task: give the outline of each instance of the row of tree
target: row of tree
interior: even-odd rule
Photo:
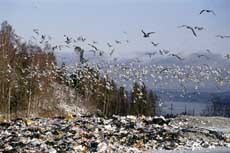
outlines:
[[[57,87],[63,87],[58,94],[67,97],[68,94],[62,95],[63,91],[67,88],[66,92],[75,91],[75,97],[69,101],[74,100],[77,106],[78,98],[83,99],[85,105],[90,110],[101,112],[104,116],[110,116],[114,114],[125,115],[129,114],[136,115],[155,115],[155,105],[157,98],[155,94],[152,91],[148,92],[145,85],[141,85],[135,83],[131,92],[129,92],[123,87],[118,87],[115,82],[106,76],[102,77],[97,68],[88,65],[87,62],[80,62],[74,73],[69,73],[65,65],[58,67],[56,63],[56,59],[51,47],[50,46],[47,41],[44,48],[33,43],[21,42],[20,37],[16,35],[12,27],[7,22],[3,22],[1,26],[0,37],[0,115],[2,114],[6,115],[9,120],[12,115],[17,116],[21,116],[21,114],[28,116],[32,114],[38,114],[41,112],[41,108],[45,108],[54,107],[59,103],[57,97]]]
[[[222,98],[217,95],[212,95],[211,102],[209,106],[208,104],[205,110],[204,110],[202,115],[209,116],[219,116],[230,117],[230,96],[228,96],[222,97]]]
[[[91,107],[94,111],[97,110],[105,116],[110,116],[114,114],[123,115],[145,115],[149,116],[151,115],[155,115],[155,112],[157,97],[150,89],[149,93],[145,85],[140,85],[137,83],[134,84],[131,92],[127,91],[124,87],[117,87],[113,80],[109,79],[107,76],[101,77],[99,71],[97,68],[93,68],[87,65],[82,65],[84,66],[79,67],[75,73],[70,76],[71,81],[72,83],[72,87],[75,88],[77,94],[83,96],[85,100],[85,103],[89,109]]]
[[[15,33],[12,27],[6,21],[1,24],[0,39],[0,112],[5,115],[7,114],[7,118],[10,119],[12,114],[16,114],[16,117],[19,112],[28,115],[38,110],[44,99],[46,97],[53,92],[53,89],[50,82],[54,79],[51,73],[56,63],[54,54],[45,52],[39,47],[35,45],[29,44],[21,41],[19,37]]]

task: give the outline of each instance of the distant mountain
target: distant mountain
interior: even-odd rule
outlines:
[[[220,97],[221,100],[219,101],[226,103],[230,103],[230,92],[198,92],[192,92],[184,93],[180,91],[176,90],[158,90],[156,91],[155,91],[160,99],[162,100],[160,101],[165,101],[182,102],[196,102],[205,103],[209,103],[211,102],[213,97]]]

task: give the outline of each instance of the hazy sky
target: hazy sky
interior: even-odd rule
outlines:
[[[209,49],[214,52],[225,53],[230,53],[230,39],[222,39],[214,37],[218,34],[225,35],[230,35],[230,0],[0,0],[0,22],[7,20],[15,29],[17,33],[27,39],[34,35],[33,28],[39,28],[41,32],[53,36],[56,43],[64,40],[63,35],[66,34],[76,38],[77,36],[82,35],[86,37],[90,41],[95,40],[99,42],[98,47],[105,50],[107,41],[113,44],[115,39],[125,42],[121,45],[116,45],[116,55],[125,55],[125,53],[133,53],[158,50],[162,48],[172,50],[176,52],[188,53],[192,51],[196,52],[202,50]],[[194,26],[201,26],[206,29],[198,32],[198,36],[196,39],[189,30],[176,28],[184,24]],[[142,37],[141,29],[148,31],[155,31],[151,38],[147,39]],[[208,14],[198,15],[202,9],[211,9],[215,11],[217,15]],[[158,48],[153,47],[150,41],[159,42]],[[131,42],[129,44],[125,43],[126,38]],[[127,32],[127,35],[122,32]]]

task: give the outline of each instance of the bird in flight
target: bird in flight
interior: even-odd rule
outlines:
[[[119,59],[117,58],[112,59],[115,61],[116,61]]]
[[[211,14],[216,15],[214,11],[212,10],[211,10],[204,9],[200,11],[200,14],[203,14],[204,12],[209,13],[213,13]]]
[[[97,51],[98,51],[98,49],[95,45],[89,44],[88,45],[90,46]]]
[[[99,43],[96,41],[91,42],[94,44],[95,44]]]
[[[167,50],[163,49],[163,50],[160,49],[159,51],[160,55],[164,55],[169,53],[171,51]]]
[[[109,48],[113,47],[112,44],[111,45],[108,41],[107,44]]]
[[[159,73],[163,73],[164,71],[168,71],[169,69],[170,68],[166,68],[162,69]]]
[[[156,47],[160,44],[158,43],[151,42],[152,45]]]
[[[184,27],[192,31],[193,34],[196,38],[197,36],[197,34],[196,34],[194,29],[190,26],[184,25],[177,27],[180,28]]]
[[[116,40],[114,41],[118,44],[121,44],[121,41]]]
[[[59,48],[58,47],[57,45],[55,46],[53,46],[52,49],[54,51]]]
[[[225,57],[228,59],[230,59],[230,54],[227,54]]]
[[[45,35],[43,35],[40,37],[44,40],[45,39]]]
[[[160,49],[159,51],[160,55],[163,55],[164,54],[162,50]]]
[[[83,50],[81,47],[77,46],[73,49],[77,52],[82,52]]]
[[[177,58],[177,59],[182,60],[183,60],[183,58],[176,54],[168,54],[170,55]]]
[[[154,34],[156,32],[149,32],[147,33],[142,30],[140,31],[145,35],[142,37],[146,38],[150,37],[150,34]]]
[[[42,44],[45,40],[46,36],[45,35],[41,35],[41,39],[40,44]]]
[[[112,49],[110,53],[109,54],[111,57],[113,53],[114,53],[115,49]]]
[[[84,41],[87,39],[82,36],[81,36],[76,39],[79,41],[85,42]]]
[[[99,56],[103,56],[104,52],[105,51],[100,51],[99,54]]]
[[[167,54],[171,51],[163,49],[162,52],[165,54]]]
[[[61,50],[63,50],[61,49],[65,46],[61,45],[58,45],[58,49]]]
[[[198,58],[205,57],[208,61],[209,57],[205,55],[200,54],[202,55],[197,55]]]
[[[128,33],[125,31],[122,32],[127,35]]]
[[[71,42],[71,38],[65,35],[64,34],[64,38],[66,38],[66,42],[65,40],[66,44],[70,44]]]
[[[33,29],[33,33],[34,31],[38,36],[39,34],[39,30],[37,29]]]
[[[226,38],[230,38],[230,36],[217,35],[215,36],[223,39]]]
[[[212,52],[208,49],[204,50],[207,51],[209,53],[210,53]]]
[[[201,27],[195,26],[194,29],[200,31],[204,29],[204,27]]]

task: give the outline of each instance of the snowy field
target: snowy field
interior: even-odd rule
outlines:
[[[205,109],[209,104],[205,103],[198,102],[194,101],[195,102],[176,101],[178,102],[172,101],[165,101],[164,103],[164,107],[162,107],[162,113],[166,115],[167,114],[171,114],[171,113],[175,115],[177,114],[181,114],[185,112],[185,111],[190,114],[194,114],[194,115],[198,116],[203,113],[203,112]]]
[[[156,150],[148,152],[145,153],[230,153],[230,148],[213,148],[215,149],[211,148],[213,149],[208,149],[192,150],[182,150],[170,151],[160,150],[161,151],[157,150],[159,151]]]

